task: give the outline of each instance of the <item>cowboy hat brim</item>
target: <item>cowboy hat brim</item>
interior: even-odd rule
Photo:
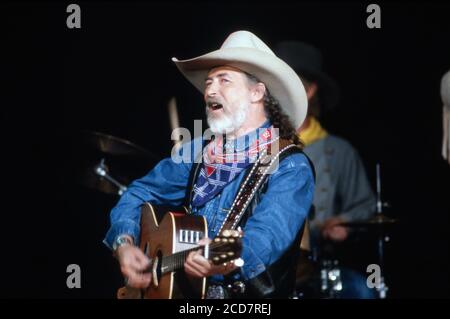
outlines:
[[[222,66],[230,66],[239,69],[256,77],[265,84],[271,94],[280,104],[280,106],[289,117],[294,128],[297,129],[302,125],[307,113],[307,97],[302,82],[294,70],[286,63],[274,55],[257,49],[241,47],[235,47],[231,48],[223,48],[195,58],[184,60],[179,60],[173,57],[172,60],[183,74],[199,91],[203,93],[205,88],[205,81],[210,70],[215,67]]]

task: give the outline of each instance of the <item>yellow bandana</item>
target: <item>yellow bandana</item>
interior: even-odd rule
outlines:
[[[311,144],[327,136],[328,132],[323,128],[319,122],[315,117],[311,116],[310,118],[310,122],[307,128],[301,131],[298,135],[303,142],[304,142],[306,146]]]

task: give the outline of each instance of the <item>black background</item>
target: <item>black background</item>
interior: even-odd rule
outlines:
[[[203,119],[202,96],[179,74],[170,57],[189,58],[217,49],[230,32],[245,29],[255,33],[270,46],[281,40],[295,39],[311,43],[323,50],[326,71],[339,82],[342,93],[340,105],[323,120],[330,131],[346,138],[357,148],[364,162],[371,184],[375,187],[375,163],[382,163],[383,197],[391,206],[386,213],[401,220],[400,224],[392,231],[387,249],[386,274],[390,297],[401,298],[449,297],[449,263],[450,167],[441,157],[442,123],[442,103],[439,96],[440,78],[450,67],[450,5],[443,3],[380,3],[382,29],[367,29],[367,3],[328,3],[172,2],[150,3],[78,3],[81,7],[81,29],[67,29],[67,3],[28,3],[2,4],[2,50],[1,131],[2,212],[0,221],[2,238],[1,268],[3,275],[1,297],[113,298],[121,282],[119,270],[110,253],[101,242],[108,228],[108,213],[119,197],[94,191],[78,184],[78,165],[86,154],[74,145],[81,139],[80,129],[89,129],[125,138],[151,151],[158,158],[169,155],[172,145],[166,105],[171,96],[176,96],[182,126],[193,130],[193,119]],[[67,289],[66,284],[66,266],[73,263],[80,265],[82,273],[81,289]],[[375,251],[375,242],[368,241],[361,249],[364,253]]]

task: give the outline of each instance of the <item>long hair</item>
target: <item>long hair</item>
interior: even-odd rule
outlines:
[[[285,114],[281,108],[279,103],[270,93],[266,87],[266,92],[264,96],[264,108],[267,116],[271,122],[274,127],[279,129],[280,138],[288,139],[292,141],[296,145],[302,149],[303,149],[304,145],[298,136],[296,131],[291,123],[289,117]]]
[[[271,122],[274,128],[278,128],[280,138],[291,140],[294,144],[303,149],[304,145],[298,136],[296,130],[291,123],[290,119],[284,112],[281,107],[279,103],[270,93],[266,86],[264,97],[264,109],[267,117]],[[246,73],[249,80],[252,84],[263,83],[253,75]]]

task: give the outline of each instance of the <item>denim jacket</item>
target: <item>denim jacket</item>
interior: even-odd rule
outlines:
[[[314,182],[312,170],[305,155],[300,152],[289,156],[279,163],[278,169],[268,177],[267,188],[244,228],[242,256],[244,264],[240,271],[243,281],[253,278],[265,270],[267,266],[275,262],[292,243],[303,224],[312,203],[314,188]],[[202,139],[198,138],[183,145],[173,158],[166,158],[161,161],[145,176],[131,183],[111,212],[110,217],[111,226],[103,242],[110,248],[118,235],[127,234],[134,238],[135,243],[139,243],[140,225],[140,208],[143,203],[149,202],[155,205],[167,205],[174,206],[183,205],[186,194],[188,181],[193,161],[202,152]],[[244,170],[218,194],[201,207],[191,209],[194,214],[205,216],[208,224],[209,238],[215,237],[232,204],[246,170]],[[235,139],[237,146],[245,147],[257,135],[252,134]],[[215,280],[220,280],[220,276],[216,276]]]

